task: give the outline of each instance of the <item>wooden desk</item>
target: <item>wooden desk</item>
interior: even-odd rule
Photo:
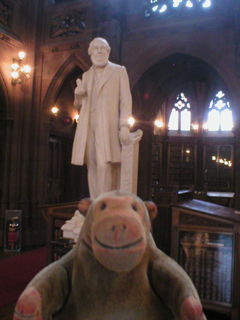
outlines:
[[[234,192],[224,192],[212,191],[208,191],[207,194],[207,201],[208,201],[221,205],[229,207],[233,207],[233,203],[235,194]]]
[[[207,196],[211,197],[215,197],[228,198],[233,198],[235,194],[236,193],[230,192],[222,192],[208,191],[207,194]]]
[[[168,255],[170,255],[171,235],[171,205],[174,203],[183,202],[189,199],[193,199],[193,190],[192,188],[181,190],[178,189],[178,186],[172,186],[162,185],[157,188],[154,193],[153,202],[157,205],[158,209],[158,214],[156,218],[153,222],[153,236],[156,244],[158,248],[159,248],[163,251]]]

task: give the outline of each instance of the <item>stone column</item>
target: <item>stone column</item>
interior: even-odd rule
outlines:
[[[4,164],[3,183],[2,182],[3,187],[2,191],[1,208],[1,219],[0,224],[1,222],[0,233],[0,247],[4,246],[3,245],[4,224],[5,220],[4,218],[5,216],[5,210],[9,209],[9,192],[10,184],[9,182],[10,178],[10,174],[11,168],[10,170],[11,154],[12,133],[13,127],[13,119],[7,119],[5,121],[5,141],[3,142],[3,146],[5,142]]]
[[[122,145],[121,165],[120,186],[120,190],[123,191],[130,192],[137,195],[138,170],[139,148],[139,141],[141,140],[143,133],[140,129],[133,133],[130,133],[130,144],[126,146]]]
[[[48,165],[49,147],[49,139],[51,131],[52,125],[52,123],[50,122],[45,122],[44,125],[45,130],[44,137],[44,153],[43,155],[44,163],[42,163],[43,167],[42,166],[43,172],[43,185],[42,183],[43,191],[43,196],[41,200],[41,204],[44,203],[48,203],[49,199],[48,192],[47,193],[48,187],[47,188],[48,180]]]

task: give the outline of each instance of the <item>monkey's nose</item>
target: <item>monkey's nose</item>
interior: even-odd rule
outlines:
[[[112,229],[114,240],[115,245],[117,245],[122,238],[122,237],[124,234],[127,228],[125,224],[120,224],[116,225],[116,224],[112,226]]]

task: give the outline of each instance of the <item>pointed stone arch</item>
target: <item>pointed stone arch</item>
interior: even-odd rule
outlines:
[[[4,98],[5,115],[6,118],[11,118],[12,116],[12,110],[10,100],[9,90],[6,84],[6,81],[4,80],[3,73],[1,70],[1,66],[0,68],[0,92],[2,92],[3,100]]]
[[[137,107],[139,112],[142,105],[149,113],[149,115],[158,112],[159,104],[157,101],[165,101],[166,99],[170,99],[168,104],[172,104],[170,102],[175,91],[183,90],[183,87],[188,87],[192,95],[194,94],[191,91],[195,89],[195,84],[193,85],[194,82],[206,81],[207,89],[204,97],[207,99],[207,95],[212,89],[213,84],[217,85],[221,83],[225,89],[231,95],[231,91],[229,85],[218,71],[210,64],[204,60],[192,55],[187,54],[177,53],[168,56],[158,61],[143,73],[132,90],[133,98],[138,95],[138,103]],[[135,107],[132,110],[137,111]],[[146,115],[144,110],[141,111]],[[146,94],[148,98],[144,98]],[[140,97],[138,92],[141,92]]]
[[[80,70],[79,71],[79,75],[88,69],[89,65],[83,61],[80,57],[73,53],[60,67],[53,77],[53,78],[48,88],[43,102],[42,107],[40,126],[40,145],[43,147],[39,149],[39,158],[43,162],[43,166],[39,166],[38,178],[39,176],[39,188],[41,191],[41,203],[49,203],[49,192],[47,180],[48,179],[49,157],[49,144],[51,136],[51,130],[53,122],[52,119],[52,114],[50,110],[55,104],[60,94],[63,87],[71,76],[71,74],[76,74],[76,69]],[[84,180],[87,173],[83,172],[84,167],[83,169],[70,169],[75,170],[73,174],[69,174],[69,177],[75,177],[71,180],[75,186],[77,180],[77,186],[75,191],[78,192],[79,185],[80,181]],[[70,136],[61,135],[61,132],[54,131],[54,138],[58,144],[63,140],[70,146],[70,142],[71,138]],[[69,147],[65,149],[67,154],[67,159],[70,152],[70,147]],[[65,186],[66,176],[61,183]],[[84,175],[84,178],[81,178],[81,175]],[[78,178],[75,180],[76,176]],[[67,138],[68,142],[66,142]],[[67,164],[65,161],[65,165]]]
[[[80,73],[85,71],[89,68],[88,64],[83,62],[77,55],[73,54],[62,64],[62,65],[58,70],[49,86],[43,102],[42,109],[45,120],[47,120],[47,118],[49,114],[48,110],[49,106],[54,105],[57,96],[62,85],[66,79],[71,73],[74,69],[79,68]]]
[[[13,124],[13,110],[12,106],[9,91],[10,93],[10,88],[8,88],[7,83],[4,78],[3,73],[0,67],[0,94],[1,98],[0,100],[0,104],[3,109],[0,113],[0,164],[1,171],[0,174],[0,191],[1,197],[0,201],[1,205],[0,210],[3,214],[9,205],[9,192],[10,188],[9,187],[10,171],[11,151],[11,147]],[[0,230],[0,234],[3,234],[3,230],[4,229]],[[1,244],[2,238],[0,235],[0,242],[0,246]]]
[[[212,67],[224,80],[228,85],[230,89],[232,94],[238,91],[239,84],[234,75],[234,68],[229,68],[229,65],[223,57],[219,58],[216,54],[215,50],[208,47],[208,50],[203,52],[199,44],[195,43],[191,43],[191,47],[185,45],[181,43],[176,43],[171,40],[169,40],[163,48],[161,42],[154,42],[154,47],[150,48],[148,47],[147,51],[142,51],[142,53],[135,57],[135,68],[129,69],[129,75],[131,82],[131,87],[133,88],[142,76],[146,72],[161,61],[167,58],[176,54],[188,55],[201,60]]]

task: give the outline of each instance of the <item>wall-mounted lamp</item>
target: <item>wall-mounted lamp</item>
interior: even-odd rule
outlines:
[[[57,107],[53,107],[51,110],[52,114],[51,117],[51,121],[53,125],[54,123],[54,118],[57,117],[57,114],[59,110]]]
[[[60,110],[56,107],[53,107],[51,110],[54,115],[57,116],[58,110]]]
[[[53,107],[51,110],[51,124],[50,135],[53,135],[53,132],[55,124],[55,119],[57,116],[57,114],[59,110],[57,107]]]
[[[219,164],[224,164],[225,166],[232,167],[232,162],[231,160],[227,160],[225,157],[224,159],[220,158],[220,159],[213,155],[212,157],[212,161],[215,161],[221,163]]]
[[[193,134],[197,134],[199,129],[199,127],[198,123],[194,123],[192,124],[191,125]]]
[[[77,125],[77,124],[79,120],[79,114],[76,114],[74,117],[73,121],[74,125],[75,130]]]
[[[197,132],[199,127],[200,126],[196,123],[191,125],[193,126],[192,127],[193,131]]]
[[[135,119],[132,117],[131,116],[128,120],[129,125],[130,125],[132,128],[135,122]]]
[[[159,129],[163,127],[163,122],[162,121],[157,119],[156,121],[155,119],[154,125]]]
[[[25,56],[25,53],[23,52],[19,52],[18,56],[19,58],[17,59],[13,58],[12,71],[11,75],[12,77],[12,85],[16,85],[17,83],[21,84],[24,77],[27,79],[31,76],[29,74],[31,70],[31,69],[29,65],[24,65],[23,66],[22,61]]]
[[[162,134],[163,126],[163,121],[158,119],[157,118],[154,122],[154,135],[160,135]]]

